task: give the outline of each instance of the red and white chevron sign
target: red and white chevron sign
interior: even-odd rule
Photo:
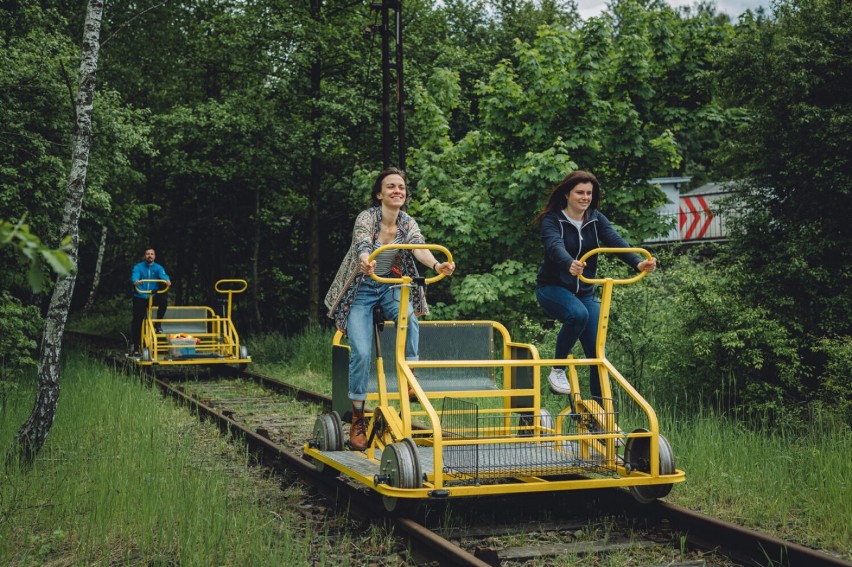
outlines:
[[[679,231],[682,240],[700,239],[704,238],[713,221],[714,215],[703,196],[697,196],[695,197],[681,197],[680,201],[679,218]]]

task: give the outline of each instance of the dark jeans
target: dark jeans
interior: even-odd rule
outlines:
[[[594,358],[600,312],[600,303],[598,299],[593,293],[585,296],[579,296],[560,286],[544,286],[536,289],[536,297],[545,314],[561,322],[562,326],[557,336],[554,358],[559,359],[566,358],[572,351],[574,346],[579,339],[587,358]],[[602,397],[597,366],[590,366],[590,391],[593,398],[598,400]]]
[[[147,318],[148,302],[148,298],[140,298],[133,295],[133,316],[131,328],[131,345],[136,350],[140,350],[142,324]],[[162,319],[166,312],[168,304],[167,293],[155,294],[153,298],[153,304],[157,309],[156,319]]]

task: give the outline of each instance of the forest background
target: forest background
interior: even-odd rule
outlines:
[[[618,296],[611,334],[620,364],[637,384],[662,396],[717,404],[749,416],[797,422],[827,408],[848,426],[851,414],[852,365],[849,210],[852,145],[852,5],[842,0],[778,0],[769,12],[748,12],[734,22],[706,2],[676,11],[660,1],[613,0],[602,15],[582,21],[572,1],[406,0],[403,10],[404,31],[407,169],[415,193],[410,209],[429,241],[449,247],[460,267],[455,276],[430,290],[435,318],[487,318],[506,322],[527,340],[546,331],[532,292],[541,246],[533,221],[552,185],[575,167],[594,171],[604,186],[603,210],[632,243],[669,232],[654,210],[664,195],[646,181],[656,176],[691,176],[694,182],[735,180],[738,190],[730,241],[713,249],[658,251],[665,270]],[[179,1],[107,2],[102,29],[90,157],[81,225],[74,311],[130,312],[130,269],[152,245],[172,278],[171,303],[214,302],[212,283],[221,278],[246,278],[251,286],[237,307],[237,326],[245,335],[295,334],[312,325],[330,326],[321,300],[350,242],[353,218],[367,203],[370,183],[381,165],[381,81],[379,15],[367,2],[325,0]],[[34,364],[48,296],[50,267],[18,252],[38,239],[56,247],[73,135],[75,78],[86,3],[43,0],[0,4],[0,239],[20,246],[0,246],[0,395]]]

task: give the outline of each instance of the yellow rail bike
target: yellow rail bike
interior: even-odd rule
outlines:
[[[396,322],[376,321],[373,370],[366,406],[369,447],[363,451],[349,450],[343,428],[352,407],[348,398],[348,347],[338,331],[333,340],[333,412],[318,417],[303,453],[324,473],[347,476],[382,496],[387,511],[406,509],[432,499],[626,486],[638,501],[648,503],[669,494],[673,484],[686,480],[684,472],[675,468],[673,449],[661,433],[654,409],[604,355],[613,287],[637,282],[647,274],[643,272],[628,279],[582,279],[602,286],[601,308],[595,359],[541,359],[535,345],[514,342],[505,327],[496,321],[419,321],[420,340],[419,361],[404,359],[408,322],[407,306],[412,286],[435,284],[445,276],[387,278],[372,276],[380,282],[401,286],[399,315]],[[555,365],[566,366],[572,394],[556,398],[561,407],[552,413],[542,405],[540,369]],[[586,396],[577,368],[597,366],[601,384],[601,397]],[[450,251],[440,245],[382,245],[370,258],[387,249],[428,249],[440,252],[452,262]],[[581,260],[600,253],[633,252],[652,257],[646,250],[599,248],[584,255]]]
[[[162,319],[154,317],[156,307],[153,303],[154,293],[166,293],[165,289],[148,291],[136,286],[137,291],[148,295],[147,317],[142,321],[140,355],[135,358],[137,364],[143,366],[159,365],[168,366],[227,364],[242,369],[252,361],[246,346],[240,343],[240,339],[231,317],[232,313],[233,295],[244,292],[249,285],[243,279],[221,279],[215,283],[214,288],[217,293],[222,294],[222,314],[217,314],[210,306],[169,306]],[[165,285],[165,280],[146,280],[138,283],[152,282]]]

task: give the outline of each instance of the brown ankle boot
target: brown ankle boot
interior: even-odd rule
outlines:
[[[359,409],[353,401],[352,408],[352,423],[350,429],[350,445],[353,450],[364,451],[368,445],[366,436],[367,422],[364,416],[364,407],[362,402]]]
[[[418,399],[415,391],[409,382],[408,387],[408,392],[409,401],[412,402],[418,402]]]

